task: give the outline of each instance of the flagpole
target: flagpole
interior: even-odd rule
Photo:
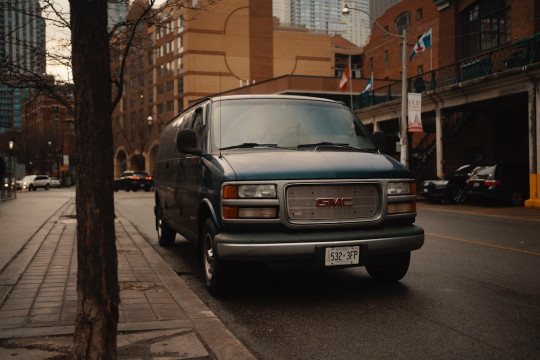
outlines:
[[[432,28],[430,28],[431,35],[431,39],[430,54],[430,71],[434,70],[433,69],[432,58],[433,40]]]
[[[352,87],[352,83],[353,75],[351,63],[351,55],[349,55],[349,61],[350,79],[350,106],[352,111],[353,109],[353,104]]]

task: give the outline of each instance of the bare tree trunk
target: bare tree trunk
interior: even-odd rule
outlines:
[[[73,76],[75,88],[76,135],[78,156],[76,200],[77,220],[78,279],[77,283],[78,303],[76,324],[74,358],[79,359],[117,359],[116,341],[119,295],[114,220],[113,181],[113,146],[111,116],[111,85],[109,47],[107,28],[107,0],[70,0],[71,14]]]

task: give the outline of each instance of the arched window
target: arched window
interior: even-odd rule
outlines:
[[[411,17],[410,12],[403,12],[398,16],[394,22],[394,28],[397,32],[401,34],[403,31],[403,29],[407,27],[411,22]]]

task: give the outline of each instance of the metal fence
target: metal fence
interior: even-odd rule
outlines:
[[[486,76],[495,73],[500,72],[530,64],[540,62],[540,32],[529,37],[516,41],[512,44],[501,47],[489,52],[483,53],[477,56],[468,58],[454,64],[440,68],[412,77],[408,79],[408,92],[413,92],[420,93],[465,81]],[[357,95],[354,103],[354,108],[359,109],[383,103],[401,98],[401,80],[376,89],[367,95]]]

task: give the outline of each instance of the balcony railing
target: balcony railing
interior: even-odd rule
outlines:
[[[413,92],[420,93],[465,81],[486,76],[492,74],[535,63],[540,61],[540,33],[514,42],[514,44],[509,45],[465,59],[457,63],[421,74],[408,79],[408,92]],[[355,109],[360,109],[401,98],[401,80],[376,89],[367,96],[361,94],[356,96],[353,105]]]

